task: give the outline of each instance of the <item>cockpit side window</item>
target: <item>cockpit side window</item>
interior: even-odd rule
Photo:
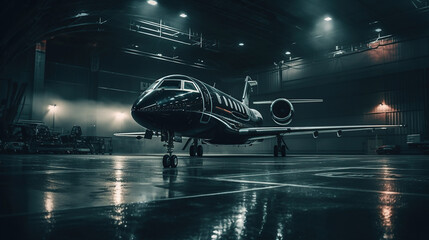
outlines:
[[[177,90],[175,89],[180,90],[181,88],[181,81],[179,80],[164,80],[159,86],[158,88],[161,89],[172,89]]]
[[[197,90],[195,86],[194,83],[186,81],[184,81],[184,87],[183,85],[184,90],[198,91]]]

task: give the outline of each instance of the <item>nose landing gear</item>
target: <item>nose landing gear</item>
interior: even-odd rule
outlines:
[[[174,147],[174,133],[171,131],[166,131],[165,136],[167,138],[166,140],[166,144],[164,145],[167,149],[167,154],[163,156],[163,161],[162,159],[163,166],[164,168],[173,167],[171,168],[176,168],[178,164],[178,158],[176,155],[172,155]]]

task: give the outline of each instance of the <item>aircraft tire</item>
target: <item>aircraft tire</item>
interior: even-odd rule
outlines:
[[[274,152],[274,157],[278,157],[279,150],[277,145],[274,145],[274,150],[273,154]]]
[[[170,165],[172,168],[176,168],[178,164],[178,157],[176,155],[172,155],[171,157],[170,155],[169,162],[170,160]]]
[[[198,157],[202,157],[203,155],[203,147],[200,145],[198,145],[197,150],[197,155]]]
[[[194,145],[191,145],[189,150],[189,154],[192,158],[193,157],[196,155],[196,150]]]
[[[287,156],[286,155],[286,146],[284,145],[282,145],[280,150],[282,158],[283,157]]]
[[[162,164],[163,162],[163,167],[166,168],[170,167],[170,156],[167,154],[163,156],[163,160]]]

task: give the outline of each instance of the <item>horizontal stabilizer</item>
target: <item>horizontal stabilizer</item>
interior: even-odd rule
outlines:
[[[323,101],[323,99],[287,99],[292,103],[322,103]],[[256,101],[252,103],[256,105],[266,104],[270,104],[274,101]]]

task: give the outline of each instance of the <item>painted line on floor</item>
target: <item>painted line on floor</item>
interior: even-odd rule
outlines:
[[[286,186],[277,185],[273,185],[275,186],[262,187],[246,189],[241,190],[229,191],[220,192],[203,194],[191,195],[178,197],[161,199],[154,200],[147,202],[136,202],[139,203],[144,203],[155,202],[164,201],[179,200],[183,199],[200,198],[207,197],[224,195],[240,193],[253,191],[257,191],[271,189],[284,187]]]
[[[364,169],[361,167],[339,167],[335,168],[321,168],[305,170],[289,170],[278,172],[267,172],[252,174],[242,174],[224,175],[221,177],[226,178],[232,178],[249,177],[253,177],[271,175],[279,175],[286,174],[305,173],[311,172],[330,171],[342,170],[357,169]]]
[[[386,174],[387,175],[394,176],[392,177],[384,177],[380,176],[385,174],[376,172],[377,173],[364,174],[366,173],[358,174],[357,174],[353,172],[327,172],[325,173],[319,173],[313,174],[316,176],[332,178],[354,179],[374,180],[374,179],[378,180],[389,181],[406,181],[423,182],[427,182],[429,179],[416,178],[416,177],[408,175],[391,173]],[[342,175],[337,175],[340,174]]]
[[[315,185],[311,185],[291,184],[286,183],[264,182],[259,181],[241,180],[229,179],[217,178],[211,178],[210,180],[229,182],[242,183],[251,184],[272,185],[282,187],[289,187],[306,188],[313,189],[336,190],[343,191],[358,192],[371,193],[391,195],[417,196],[420,197],[429,197],[429,194],[413,193],[403,192],[385,191],[365,189],[361,189],[342,187],[331,187]]]
[[[175,197],[171,198],[157,199],[144,202],[131,202],[119,204],[120,205],[144,204],[160,202],[177,200],[188,199],[200,198],[225,195],[255,191],[265,190],[278,188],[285,187],[283,186],[268,186],[266,187],[262,187],[246,189],[241,190],[229,191],[202,194],[183,196]],[[83,209],[94,208],[113,207],[119,205],[104,205],[102,206],[81,207],[73,208],[67,208],[51,211],[53,212],[46,212],[42,211],[38,212],[31,212],[6,214],[0,215],[0,218],[4,218],[22,216],[41,214],[48,214],[73,210],[78,210]]]

